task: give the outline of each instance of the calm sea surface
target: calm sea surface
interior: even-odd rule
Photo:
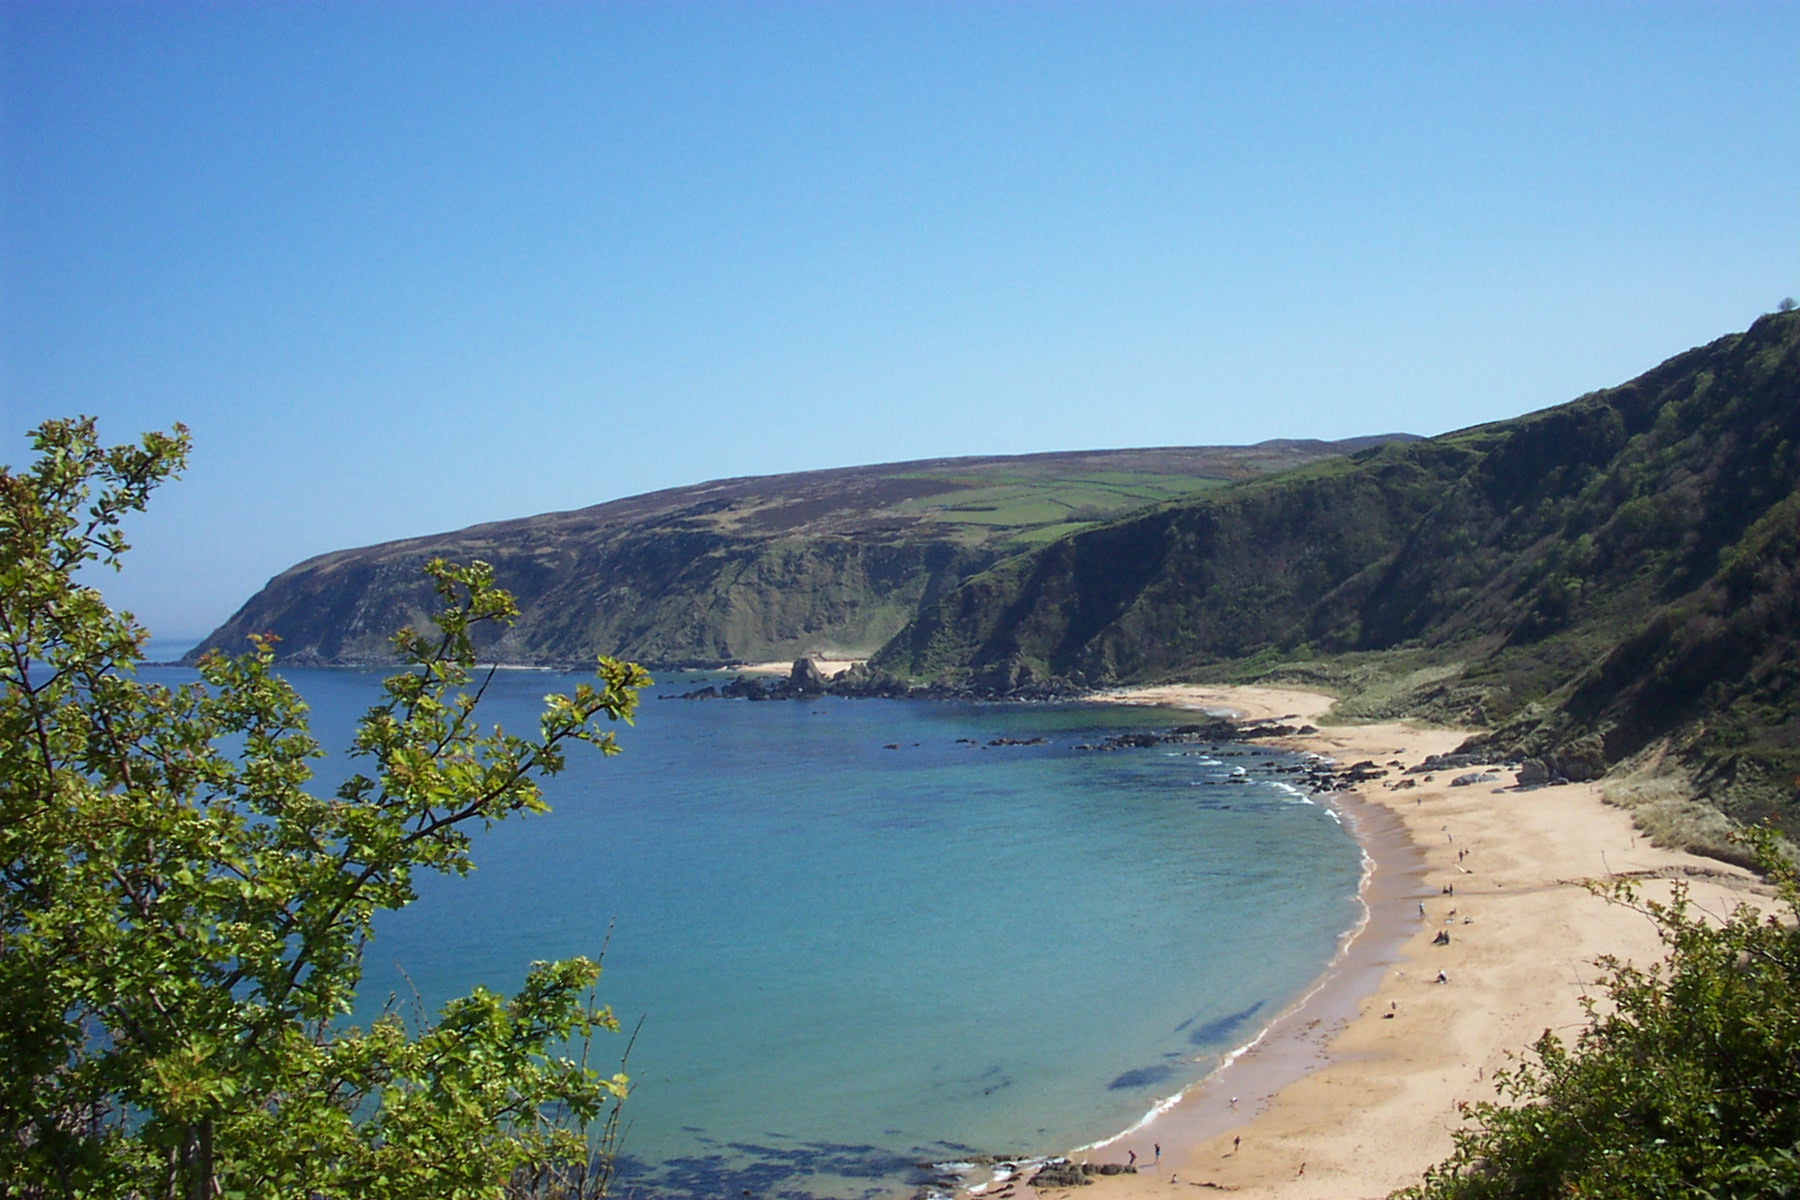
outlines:
[[[1359,850],[1329,812],[1282,785],[1269,769],[1292,760],[1256,749],[1177,746],[1099,753],[1074,749],[1116,731],[1179,724],[1181,714],[1102,707],[826,700],[766,703],[658,700],[693,679],[665,677],[649,691],[616,759],[574,749],[567,772],[546,787],[555,812],[478,833],[468,878],[421,877],[419,903],[382,920],[366,956],[363,1020],[391,994],[436,1005],[477,985],[511,991],[532,960],[599,954],[612,930],[600,990],[627,1030],[643,1022],[626,1068],[632,1079],[620,1196],[888,1196],[919,1161],[973,1152],[1052,1152],[1122,1131],[1251,1036],[1320,974],[1358,913]],[[340,748],[377,691],[378,672],[289,670],[323,745]],[[544,693],[571,689],[580,677],[510,670],[499,674],[483,707],[490,721],[531,732]],[[600,1040],[595,1064],[610,1069],[626,1046],[625,1035]],[[999,736],[1048,739],[1042,747],[987,747]],[[319,787],[335,786],[344,762],[321,764]]]

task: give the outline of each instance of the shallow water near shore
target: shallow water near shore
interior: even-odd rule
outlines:
[[[1173,745],[1109,753],[1075,749],[1115,731],[1178,725],[1192,714],[1091,706],[823,700],[761,703],[656,699],[693,683],[666,677],[649,691],[616,759],[576,750],[546,792],[555,812],[478,833],[468,878],[420,877],[420,903],[380,921],[367,953],[361,1020],[393,993],[409,1011],[415,989],[428,1011],[477,985],[511,991],[531,960],[607,952],[600,992],[635,1038],[619,1194],[643,1197],[888,1196],[914,1178],[913,1163],[975,1153],[1051,1153],[1123,1130],[1252,1036],[1318,977],[1359,915],[1360,850],[1331,813],[1281,782],[1291,756],[1258,748]],[[341,747],[378,688],[378,672],[290,670],[324,746]],[[545,693],[571,689],[581,677],[510,670],[496,675],[483,710],[490,721],[530,730]],[[594,1063],[611,1070],[627,1041],[625,1034],[597,1041]],[[319,787],[334,786],[344,762],[321,763]],[[988,746],[995,737],[1046,739],[1043,746]]]

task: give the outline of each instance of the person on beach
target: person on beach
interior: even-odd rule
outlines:
[[[1137,1156],[1134,1150],[1128,1151],[1128,1169],[1135,1170],[1135,1165]]]
[[[1161,1150],[1160,1143],[1153,1143],[1154,1159],[1154,1165],[1160,1165],[1160,1160]]]
[[[1241,1135],[1234,1135],[1233,1146],[1233,1154],[1236,1155],[1239,1151],[1241,1143]]]

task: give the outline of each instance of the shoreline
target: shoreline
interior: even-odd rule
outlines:
[[[1327,1043],[1355,1017],[1361,1002],[1376,991],[1384,973],[1399,957],[1401,945],[1413,930],[1399,903],[1424,896],[1425,861],[1397,818],[1351,793],[1335,793],[1325,800],[1349,825],[1365,861],[1358,893],[1364,916],[1342,936],[1340,947],[1321,975],[1245,1043],[1229,1052],[1212,1071],[1180,1092],[1159,1102],[1130,1128],[1072,1152],[1105,1158],[1109,1151],[1137,1149],[1139,1159],[1154,1159],[1154,1146],[1161,1142],[1165,1150],[1222,1135],[1251,1123],[1256,1113],[1284,1088],[1311,1073],[1324,1057]]]
[[[1606,805],[1592,783],[1516,790],[1511,776],[1453,789],[1450,778],[1476,769],[1409,776],[1390,766],[1386,777],[1330,798],[1365,853],[1364,918],[1314,985],[1218,1067],[1123,1131],[1065,1154],[1076,1161],[1125,1164],[1135,1151],[1138,1173],[1091,1177],[1092,1188],[1030,1187],[1023,1179],[959,1192],[1021,1200],[1079,1195],[1099,1200],[1169,1195],[1192,1187],[1235,1191],[1248,1198],[1380,1197],[1414,1182],[1451,1152],[1459,1102],[1493,1099],[1491,1076],[1547,1027],[1567,1036],[1584,1024],[1580,1001],[1599,973],[1592,959],[1606,953],[1643,965],[1664,955],[1653,926],[1638,914],[1590,894],[1585,883],[1623,873],[1645,877],[1645,894],[1664,899],[1671,875],[1688,878],[1694,901],[1717,913],[1760,890],[1751,873],[1717,861],[1653,847],[1624,810]],[[1288,689],[1175,685],[1099,694],[1094,701],[1305,721],[1317,730],[1273,743],[1295,752],[1409,767],[1459,745],[1468,733],[1401,722],[1353,726],[1321,725],[1332,698]]]

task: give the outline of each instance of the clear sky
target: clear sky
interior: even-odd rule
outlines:
[[[129,528],[137,550],[107,592],[165,636],[202,635],[273,574],[310,554],[721,477],[936,456],[1446,430],[1540,408],[1625,379],[1690,346],[1739,329],[1800,288],[1800,4],[438,3],[30,3],[0,2],[0,462],[26,462],[25,430],[48,416],[94,413],[109,442],[182,420],[197,439],[191,469]]]

